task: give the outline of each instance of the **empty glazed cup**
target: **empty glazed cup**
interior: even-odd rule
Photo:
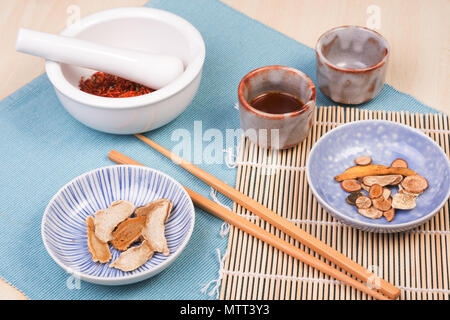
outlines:
[[[308,135],[312,126],[314,109],[316,108],[316,89],[312,81],[307,75],[300,71],[291,67],[274,65],[262,67],[252,71],[245,76],[241,81],[238,88],[238,95],[240,115],[240,124],[242,129],[251,142],[255,143],[264,148],[283,149],[291,147],[296,145],[303,141]],[[300,108],[288,113],[268,113],[255,108],[249,103],[253,98],[265,92],[279,92],[289,94],[304,102]]]
[[[318,86],[322,93],[334,101],[345,104],[358,104],[363,103],[372,99],[380,92],[384,85],[388,59],[389,55],[389,45],[385,38],[378,33],[368,28],[357,26],[342,26],[330,30],[321,35],[316,46],[316,64],[317,80]]]

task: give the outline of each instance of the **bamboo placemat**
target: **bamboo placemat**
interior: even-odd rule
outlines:
[[[340,124],[365,119],[384,119],[402,123],[421,130],[437,142],[449,157],[450,124],[448,115],[439,114],[414,114],[405,112],[372,111],[332,106],[318,108],[315,114],[315,123],[308,138],[297,147],[282,151],[272,151],[259,148],[244,138],[236,159],[237,171],[236,188],[289,220],[395,285],[401,289],[400,299],[449,299],[450,263],[450,231],[449,202],[427,223],[409,232],[390,234],[368,233],[343,225],[326,212],[317,202],[308,186],[305,169],[307,156],[313,144],[323,135]],[[222,276],[220,299],[372,299],[366,295],[340,283],[331,278],[271,247],[234,227],[230,227],[227,251],[222,261],[220,272]],[[303,249],[306,248],[235,203],[232,211],[246,217],[258,225]]]

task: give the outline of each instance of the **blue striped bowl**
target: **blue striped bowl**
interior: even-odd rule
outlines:
[[[100,168],[90,171],[74,179],[60,189],[47,206],[43,216],[41,230],[44,245],[50,255],[64,270],[81,279],[89,282],[106,285],[120,285],[134,283],[155,275],[170,265],[184,249],[192,233],[195,219],[195,213],[192,201],[182,186],[172,178],[159,171],[145,167],[128,165],[117,165]],[[139,268],[130,272],[126,272],[113,268],[109,268],[109,263],[103,264],[93,262],[87,246],[86,225],[86,217],[93,214],[98,210],[107,208],[114,200],[128,200],[138,207],[161,198],[168,198],[173,204],[173,208],[164,228],[170,252],[170,256],[165,256],[159,253],[155,253],[152,258]],[[120,252],[110,246],[112,257],[111,262],[118,258]]]

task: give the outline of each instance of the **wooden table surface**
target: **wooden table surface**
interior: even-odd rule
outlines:
[[[391,46],[391,54],[387,77],[387,82],[398,90],[410,94],[428,106],[450,114],[450,18],[450,1],[446,0],[295,0],[221,0],[230,6],[310,47],[314,47],[317,39],[323,32],[335,26],[352,24],[372,27],[385,36]],[[4,77],[0,84],[0,99],[4,98],[45,71],[43,59],[15,52],[15,39],[19,26],[57,34],[78,16],[83,17],[95,12],[109,8],[125,6],[138,6],[148,2],[145,0],[1,0],[0,5],[0,44],[0,74]],[[16,299],[25,298],[22,294],[12,289],[0,278],[0,299]]]

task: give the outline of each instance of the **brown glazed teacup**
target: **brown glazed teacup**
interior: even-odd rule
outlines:
[[[240,124],[242,129],[251,142],[255,143],[264,148],[280,149],[284,149],[292,147],[303,141],[308,136],[312,126],[314,109],[316,108],[316,89],[311,79],[304,73],[296,69],[285,66],[273,65],[259,68],[248,73],[241,81],[238,88],[238,93],[240,116]],[[286,113],[267,113],[253,107],[249,102],[255,97],[262,93],[274,91],[285,92],[298,98],[304,103],[302,107],[292,112]]]
[[[319,37],[316,47],[316,61],[317,83],[320,90],[333,101],[344,104],[360,104],[368,101],[376,97],[383,87],[385,80],[388,59],[390,50],[387,40],[380,34],[368,28],[357,26],[343,26],[329,30]]]

